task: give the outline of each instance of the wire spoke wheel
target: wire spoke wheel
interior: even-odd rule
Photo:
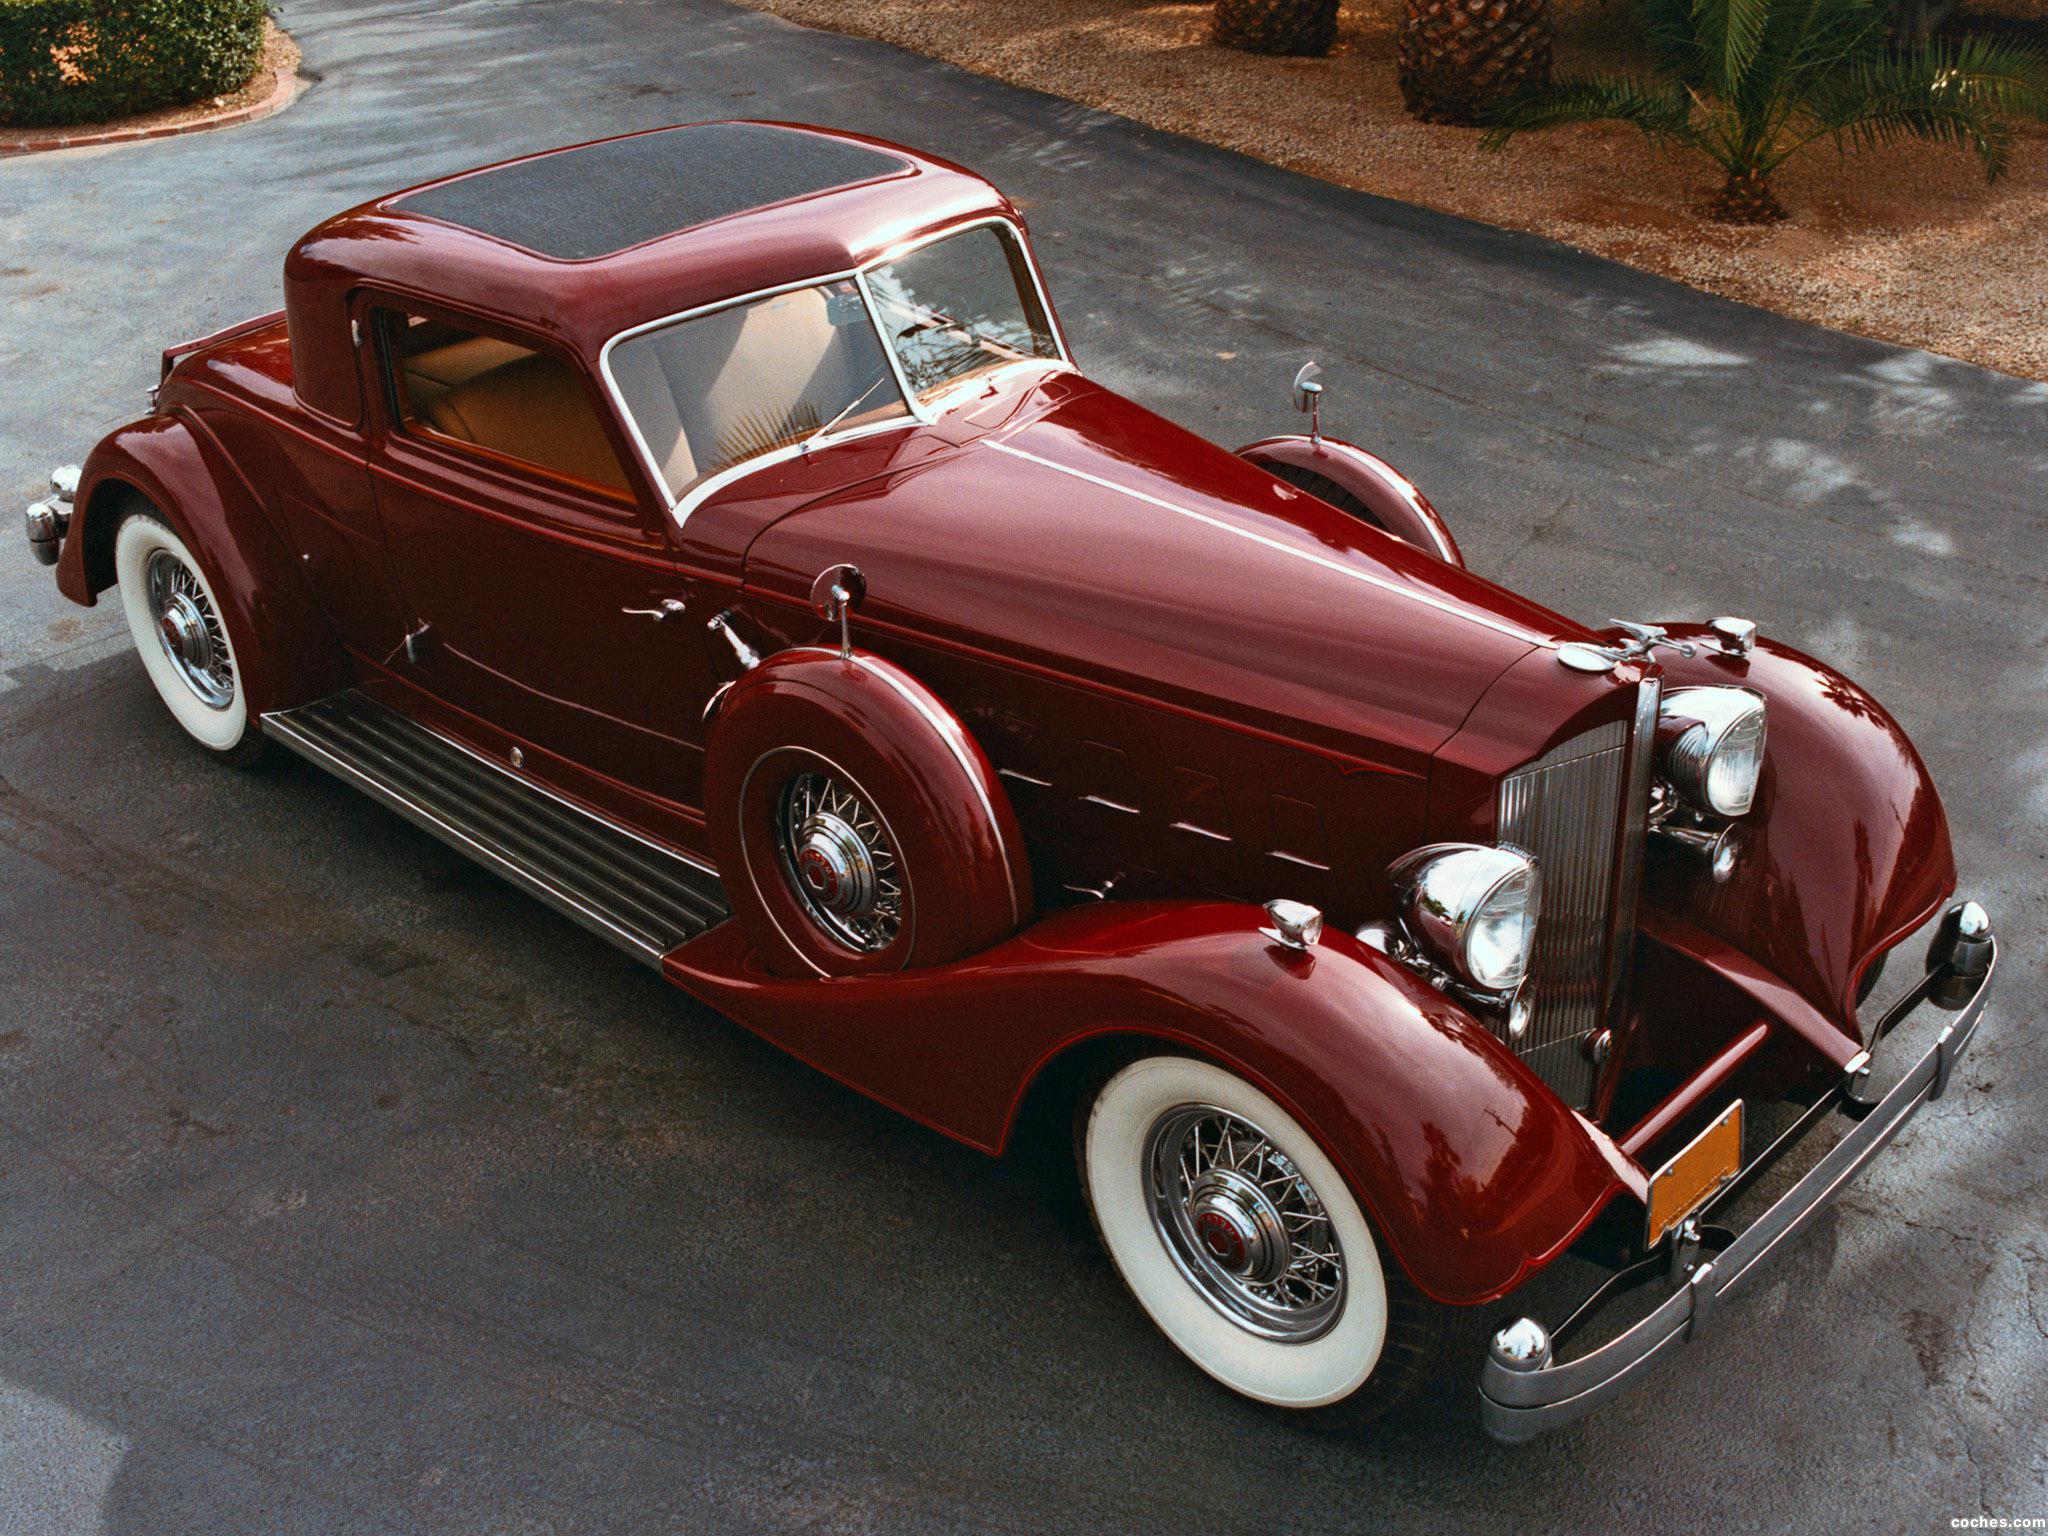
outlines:
[[[146,594],[157,640],[176,675],[200,702],[214,710],[226,710],[235,697],[234,665],[222,623],[207,592],[194,571],[167,548],[151,552],[146,569]]]
[[[1153,1223],[1175,1263],[1203,1298],[1231,1321],[1257,1335],[1282,1342],[1307,1342],[1330,1330],[1342,1311],[1346,1293],[1345,1258],[1328,1212],[1304,1173],[1258,1125],[1215,1105],[1195,1104],[1170,1109],[1153,1124],[1144,1154],[1145,1176]]]
[[[855,788],[827,772],[806,772],[793,777],[784,789],[777,813],[776,843],[785,876],[809,919],[830,937],[860,954],[880,953],[894,944],[903,924],[903,896],[897,854],[880,819]]]

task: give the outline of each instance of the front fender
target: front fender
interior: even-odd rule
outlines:
[[[1645,900],[1751,959],[1840,1031],[1848,1052],[1860,1044],[1855,993],[1869,963],[1932,916],[1956,887],[1956,871],[1946,816],[1930,775],[1906,734],[1873,696],[1832,668],[1777,642],[1760,639],[1747,659],[1723,655],[1710,629],[1671,624],[1671,636],[1699,644],[1692,659],[1659,650],[1666,689],[1697,683],[1754,688],[1768,700],[1766,757],[1756,804],[1740,824],[1737,860],[1725,882],[1705,878],[1698,860],[1660,844],[1646,875]]]
[[[1417,487],[1385,460],[1357,446],[1334,438],[1285,435],[1264,439],[1236,450],[1237,454],[1292,485],[1364,518],[1396,537],[1462,569],[1465,563],[1445,520]]]
[[[181,416],[157,414],[118,429],[98,443],[82,467],[74,525],[65,539],[57,570],[58,587],[69,599],[89,606],[114,580],[113,537],[133,492],[140,492],[166,517],[203,566],[229,626],[252,715],[285,708],[348,685],[344,652],[290,549],[238,472],[205,431]]]
[[[664,970],[679,985],[815,1067],[931,1126],[990,1153],[1002,1151],[1031,1082],[1057,1057],[1091,1039],[1129,1034],[1205,1055],[1257,1084],[1298,1118],[1347,1177],[1399,1265],[1425,1294],[1451,1304],[1481,1303],[1501,1296],[1557,1255],[1615,1193],[1640,1185],[1640,1173],[1463,1010],[1380,953],[1336,931],[1303,956],[1261,938],[1262,909],[1231,903],[1101,903],[1067,910],[968,960],[930,969],[819,980],[783,980],[753,962],[737,924],[728,923],[668,955]]]

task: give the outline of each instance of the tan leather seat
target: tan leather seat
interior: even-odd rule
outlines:
[[[580,378],[566,365],[544,354],[528,354],[480,373],[440,395],[427,407],[426,420],[435,431],[600,486],[626,492],[628,484]]]
[[[424,351],[404,360],[403,369],[407,390],[415,414],[424,417],[433,403],[449,391],[491,369],[533,355],[531,349],[492,337],[474,336],[454,343]]]

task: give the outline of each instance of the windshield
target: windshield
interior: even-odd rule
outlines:
[[[943,238],[864,273],[881,328],[890,339],[909,385],[922,401],[961,380],[1017,360],[1060,358],[1057,342],[1017,241],[1003,228],[989,224]]]
[[[842,280],[771,296],[654,329],[613,345],[607,362],[619,396],[673,499],[680,500],[695,486],[732,466],[818,436],[906,416],[910,413],[855,282]]]

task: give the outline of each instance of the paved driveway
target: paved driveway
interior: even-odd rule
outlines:
[[[292,765],[242,777],[199,763],[163,716],[103,607],[71,610],[20,553],[0,559],[0,1531],[721,1531],[1946,1530],[1950,1515],[2048,1515],[2048,1069],[2041,1060],[2048,854],[2048,387],[1775,319],[1529,239],[1357,196],[872,45],[806,32],[707,0],[293,0],[286,15],[322,81],[283,118],[210,137],[0,164],[0,494],[26,500],[45,468],[143,407],[159,346],[273,305],[288,240],[330,210],[438,171],[609,131],[733,113],[806,119],[906,138],[982,169],[1025,201],[1079,354],[1098,378],[1227,443],[1286,426],[1288,376],[1311,353],[1328,369],[1331,428],[1384,450],[1429,489],[1479,569],[1589,618],[1741,613],[1846,665],[1911,724],[1950,801],[1966,876],[2014,940],[2004,992],[1962,1082],[1680,1367],[1583,1428],[1515,1452],[1479,1438],[1461,1376],[1405,1426],[1368,1438],[1323,1438],[1236,1404],[1181,1365],[1128,1304],[1072,1205],[1042,1173],[986,1164],[797,1068],[350,793]]]

